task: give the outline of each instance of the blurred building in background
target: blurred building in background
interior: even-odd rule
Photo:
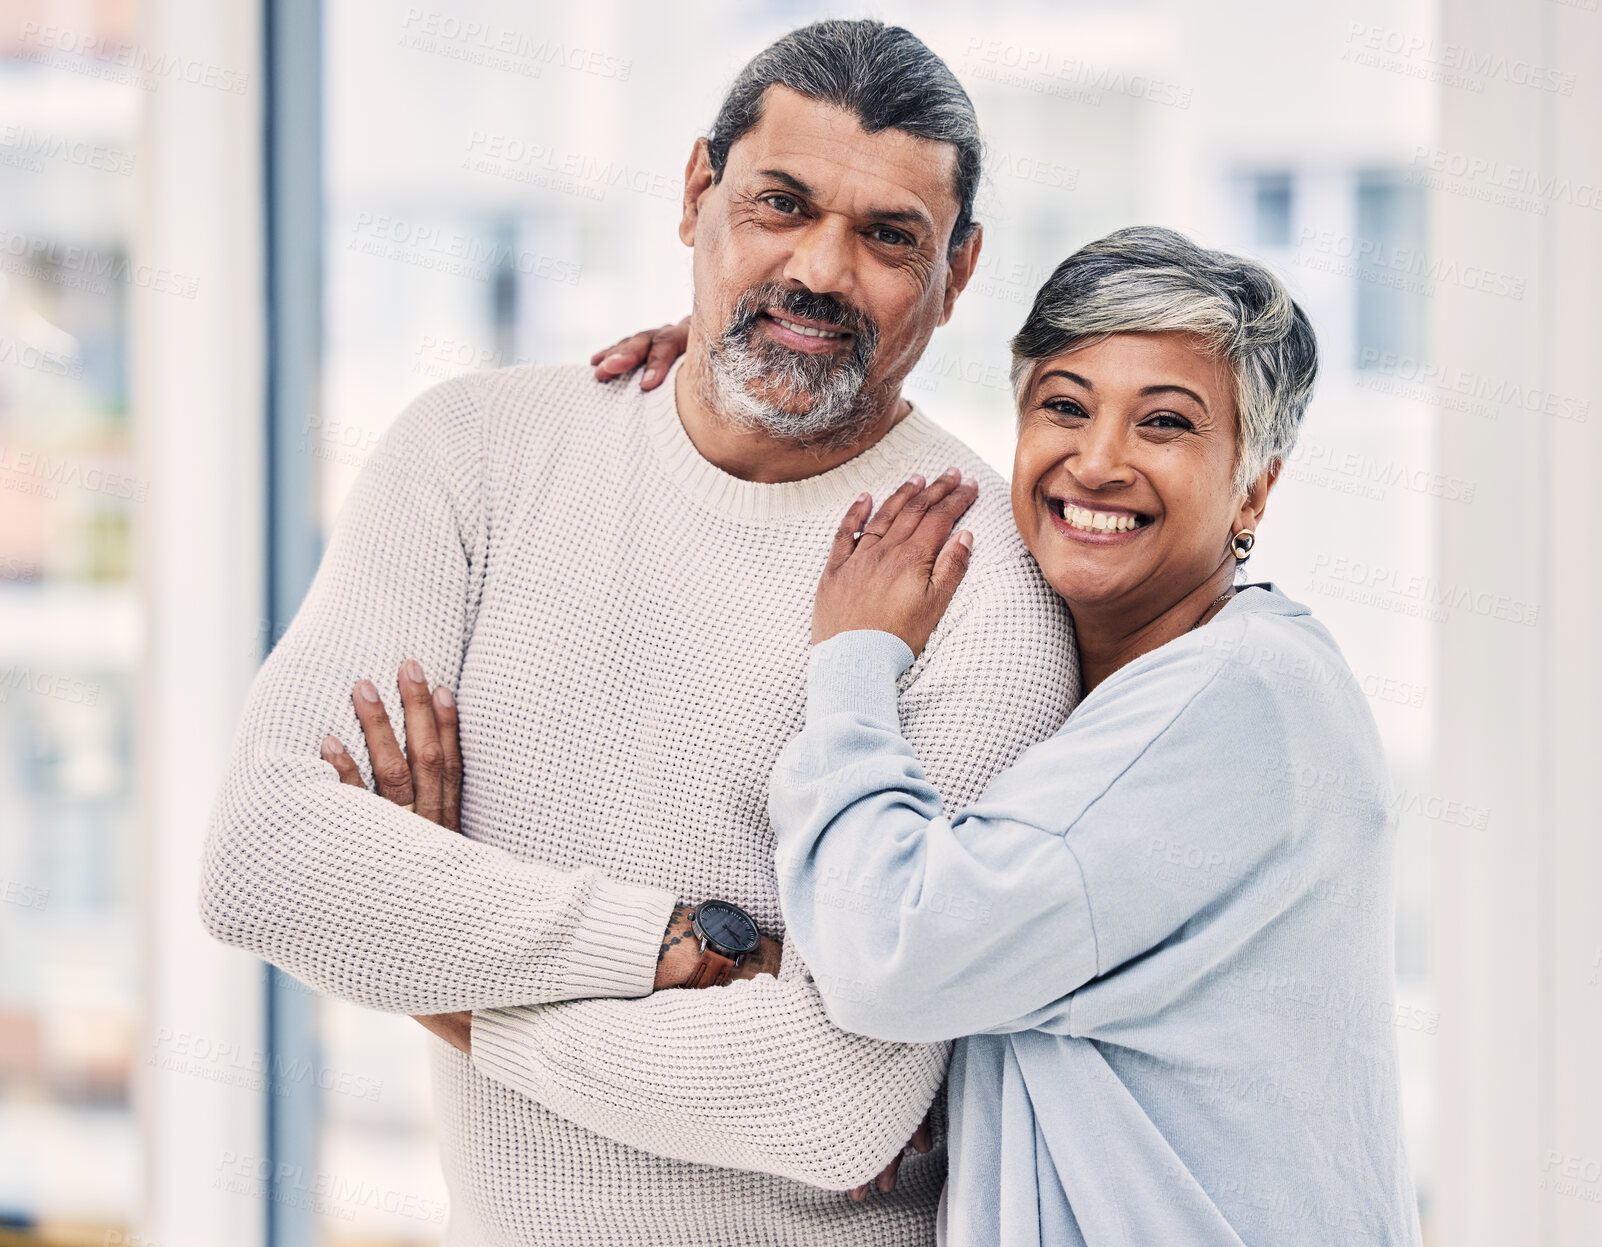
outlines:
[[[324,0],[315,28],[171,0],[3,0],[0,35],[0,1224],[51,1241],[108,1243],[137,1229],[167,1243],[437,1244],[446,1200],[433,1149],[424,1034],[414,1023],[315,998],[226,950],[199,947],[189,861],[248,673],[284,625],[266,604],[272,543],[327,531],[349,486],[409,398],[458,372],[529,362],[574,362],[630,331],[679,318],[690,306],[689,254],[676,239],[683,165],[737,68],[786,28],[843,11],[810,2],[567,5]],[[872,14],[909,26],[947,60],[973,96],[991,148],[980,211],[986,239],[975,279],[908,383],[913,400],[1008,472],[1013,435],[1007,345],[1039,284],[1072,249],[1126,223],[1158,222],[1263,259],[1286,279],[1313,319],[1324,353],[1319,391],[1250,566],[1327,620],[1369,695],[1391,757],[1401,823],[1395,1025],[1403,1057],[1408,1138],[1427,1229],[1437,1227],[1442,928],[1431,902],[1443,855],[1522,826],[1470,773],[1440,789],[1441,714],[1464,671],[1442,666],[1443,595],[1396,588],[1436,568],[1442,519],[1487,502],[1496,482],[1443,469],[1442,430],[1457,421],[1514,432],[1530,419],[1530,386],[1431,342],[1443,291],[1466,318],[1519,319],[1532,271],[1434,237],[1432,207],[1444,196],[1490,201],[1517,223],[1589,209],[1567,193],[1442,142],[1442,116],[1472,94],[1578,109],[1601,65],[1595,3],[1538,3],[1545,59],[1496,62],[1450,34],[1450,0],[1345,0],[1327,5],[1001,2],[875,5]],[[256,339],[306,309],[255,307],[285,297],[260,260],[289,174],[265,178],[251,144],[261,132],[317,157],[319,233],[290,277],[312,292],[310,380],[262,423],[277,365]],[[316,67],[321,95],[262,97],[264,47]],[[1602,1197],[1596,1175],[1531,1241],[1580,1243]],[[1556,1142],[1515,1177],[1521,1188],[1598,1161]],[[1540,393],[1541,421],[1585,422],[1589,389]],[[1588,22],[1584,54],[1555,45],[1556,22]]]

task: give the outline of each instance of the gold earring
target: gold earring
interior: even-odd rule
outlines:
[[[1238,563],[1247,559],[1255,542],[1255,535],[1253,530],[1245,529],[1234,534],[1230,543],[1230,547]]]

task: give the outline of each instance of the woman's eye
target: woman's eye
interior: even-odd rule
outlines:
[[[1162,412],[1151,417],[1144,423],[1149,427],[1154,427],[1162,429],[1189,430],[1194,427],[1188,419],[1174,413]]]
[[[1042,406],[1047,410],[1059,416],[1076,417],[1082,417],[1086,414],[1081,406],[1073,400],[1064,398],[1046,399]]]

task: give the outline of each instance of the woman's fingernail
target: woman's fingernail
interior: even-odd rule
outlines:
[[[325,757],[332,758],[344,755],[345,751],[338,739],[332,735],[328,735],[323,739],[321,747],[322,752]]]
[[[357,695],[364,701],[376,703],[380,700],[376,686],[369,680],[361,680],[356,687]]]
[[[654,368],[649,368],[644,373],[642,379],[642,383],[648,385],[654,382],[658,375],[658,371]]]
[[[420,663],[415,660],[409,660],[402,664],[401,672],[408,680],[419,683],[424,681],[424,673]]]
[[[450,708],[454,703],[452,695],[449,689],[442,684],[435,689],[433,696],[436,703],[443,708]]]
[[[600,366],[604,368],[615,368],[623,366],[627,361],[627,357],[621,354],[612,354],[603,359]]]

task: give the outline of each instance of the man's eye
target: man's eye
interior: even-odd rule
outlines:
[[[874,240],[884,244],[897,246],[909,245],[912,241],[904,232],[888,227],[875,227],[872,233]]]
[[[783,195],[770,195],[763,198],[765,202],[779,212],[785,214],[793,214],[799,210],[799,206],[793,198]]]

